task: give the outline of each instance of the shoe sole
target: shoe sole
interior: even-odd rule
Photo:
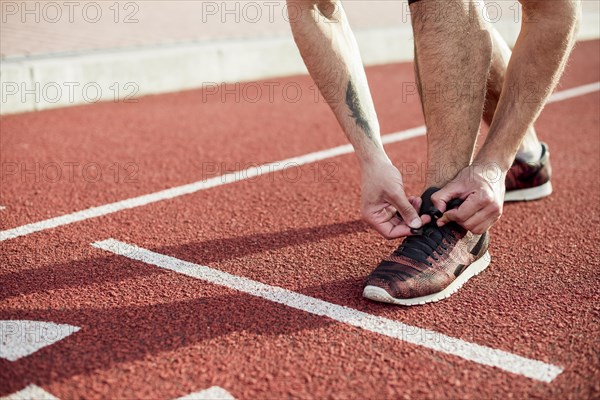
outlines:
[[[505,193],[504,202],[523,201],[528,201],[535,200],[549,196],[552,192],[552,186],[550,181],[549,181],[539,186],[530,188],[517,190],[509,191]]]
[[[474,262],[456,279],[447,287],[441,291],[430,295],[407,299],[398,299],[391,296],[385,289],[375,286],[365,286],[363,293],[363,297],[375,301],[407,306],[420,305],[428,303],[440,301],[446,299],[457,291],[471,278],[477,275],[487,268],[491,261],[489,253],[487,250],[484,255]]]

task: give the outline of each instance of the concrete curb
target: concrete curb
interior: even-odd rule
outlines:
[[[129,102],[135,97],[198,88],[209,85],[266,79],[307,73],[290,34],[282,37],[195,43],[87,53],[5,59],[0,62],[0,78],[1,114],[9,114],[106,101]],[[374,65],[412,60],[413,52],[412,32],[407,25],[396,28],[357,30],[356,35],[365,65]],[[515,23],[495,25],[511,45],[515,42],[519,27]],[[599,38],[599,26],[588,24],[581,25],[595,27],[580,31],[579,39]]]

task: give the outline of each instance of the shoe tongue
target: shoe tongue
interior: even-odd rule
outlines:
[[[439,218],[443,215],[434,205],[431,199],[431,196],[440,189],[436,187],[430,187],[421,195],[422,203],[419,211],[419,215],[427,214],[433,217]],[[446,205],[447,210],[457,208],[464,202],[460,198],[456,198],[449,201]]]
[[[432,212],[438,211],[433,204],[431,197],[434,193],[440,190],[439,188],[435,187],[430,187],[421,195],[422,203],[420,209],[419,214],[422,215],[426,214],[431,215]]]

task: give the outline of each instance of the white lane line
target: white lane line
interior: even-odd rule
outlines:
[[[60,400],[40,387],[33,384],[30,384],[21,390],[5,397],[0,398],[0,400]]]
[[[213,386],[205,390],[200,391],[189,394],[178,398],[175,400],[236,400],[233,396],[223,388],[217,386]]]
[[[1,397],[0,400],[60,400],[37,385],[31,384],[19,391],[4,397]],[[174,400],[236,400],[231,394],[221,387],[214,386],[207,389],[180,397]]]
[[[182,196],[215,187],[233,183],[269,173],[307,164],[354,152],[350,143],[328,149],[257,166],[204,180],[116,202],[91,208],[6,230],[0,232],[0,241],[2,241],[69,224],[157,202]],[[425,127],[421,126],[386,136],[390,136],[385,143],[404,140],[414,137],[425,135]]]
[[[550,382],[563,371],[561,367],[530,359],[504,351],[468,342],[433,331],[412,326],[393,320],[373,315],[351,308],[331,303],[278,287],[269,285],[168,256],[112,239],[94,242],[92,246],[123,256],[214,284],[220,285],[313,314],[326,317],[352,326],[465,359],[480,364],[497,368],[543,382]]]
[[[600,90],[600,82],[593,83],[557,92],[552,95],[551,96],[548,102],[549,103],[557,102],[592,93]]]
[[[346,154],[352,153],[353,149],[350,144],[346,144],[328,149],[257,166],[204,180],[159,191],[83,210],[5,230],[0,232],[0,241],[3,241],[62,226],[113,213],[157,202],[174,198],[204,190],[244,180],[258,176],[296,166],[300,166]],[[581,86],[554,93],[550,99],[549,103],[565,100],[573,97],[587,94],[600,89],[600,82]],[[425,135],[425,126],[421,126],[391,134],[382,135],[382,140],[385,145]]]
[[[80,330],[80,327],[64,324],[58,324],[51,322],[28,320],[0,320],[0,358],[14,361],[32,354],[41,349],[55,343]]]

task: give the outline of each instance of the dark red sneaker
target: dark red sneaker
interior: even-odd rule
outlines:
[[[439,228],[436,224],[436,219],[442,215],[431,203],[431,196],[438,188],[429,188],[422,196],[421,215],[428,214],[432,217],[432,222],[424,225],[419,234],[405,238],[402,244],[389,256],[381,262],[368,278],[362,295],[370,300],[410,306],[443,300],[454,293],[468,280],[482,271],[490,264],[490,258],[488,252],[489,236],[487,232],[482,235],[474,235],[453,221]]]
[[[552,192],[552,186],[550,180],[552,171],[549,159],[549,153],[548,146],[542,142],[542,154],[539,162],[526,162],[520,159],[516,159],[508,172],[505,180],[506,184],[505,202],[516,201],[525,201],[534,200],[549,196]]]

